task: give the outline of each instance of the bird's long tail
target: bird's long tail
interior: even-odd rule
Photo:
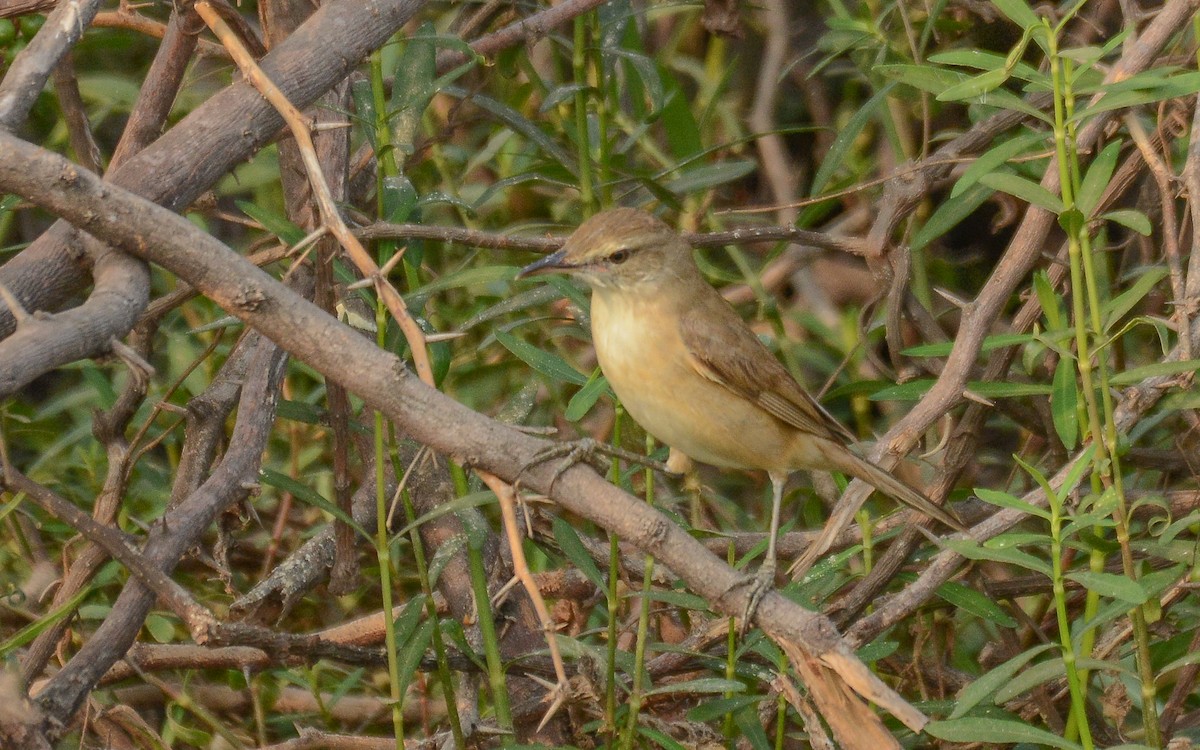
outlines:
[[[959,518],[947,509],[935,504],[923,494],[898,478],[888,471],[846,450],[841,452],[832,468],[845,472],[868,483],[881,492],[926,516],[936,520],[955,530],[967,532],[967,528]]]

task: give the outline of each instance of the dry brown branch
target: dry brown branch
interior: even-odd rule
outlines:
[[[136,189],[142,196],[175,210],[184,208],[236,164],[258,150],[274,135],[283,122],[276,111],[246,82],[237,82],[210,98],[149,147],[119,166],[107,177],[115,184]],[[327,4],[261,62],[263,70],[291,101],[305,107],[337,82],[344,79],[361,58],[385,42],[422,4],[417,0],[344,0]],[[58,224],[0,268],[0,280],[30,312],[57,309],[88,280],[89,263],[81,253],[73,231],[65,224]],[[51,318],[60,324],[30,349],[29,341],[19,347],[9,339],[0,342],[0,394],[5,395],[57,365],[102,352],[110,336],[92,336],[78,342],[84,347],[71,349],[48,346],[80,325],[98,326],[97,314],[105,320],[114,317],[112,311],[92,311],[78,320]],[[15,324],[6,304],[0,311],[0,336],[9,336]],[[112,329],[129,328],[118,323]]]

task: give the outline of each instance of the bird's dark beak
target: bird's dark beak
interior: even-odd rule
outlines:
[[[574,267],[573,264],[564,261],[565,257],[565,252],[561,250],[552,254],[542,258],[526,266],[519,271],[515,278],[520,279],[544,273],[549,273],[560,270],[568,270]]]

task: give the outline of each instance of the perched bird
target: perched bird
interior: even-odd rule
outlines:
[[[793,469],[839,471],[860,479],[927,516],[960,530],[964,526],[955,516],[885,470],[850,451],[846,445],[854,437],[805,391],[698,270],[689,245],[673,230],[649,212],[618,207],[589,217],[569,238],[561,250],[522,269],[518,277],[565,270],[585,280],[592,287],[591,324],[593,342],[601,369],[629,414],[652,436],[691,459],[720,467],[767,470],[773,484],[773,503],[767,556],[755,577],[745,621],[774,582],[777,538],[783,486]]]

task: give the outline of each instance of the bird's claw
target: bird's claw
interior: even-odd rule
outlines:
[[[561,442],[539,451],[519,472],[518,479],[534,466],[554,460],[559,460],[552,473],[547,491],[552,490],[557,479],[575,464],[585,462],[602,473],[608,471],[609,465],[599,454],[640,464],[665,474],[676,475],[680,472],[666,463],[653,460],[644,455],[603,443],[589,437]]]
[[[740,619],[739,636],[744,638],[756,611],[764,596],[774,588],[777,567],[774,559],[767,559],[759,568],[755,574],[751,575],[747,574],[732,585],[728,591],[732,591],[742,587],[749,587],[749,596]]]
[[[576,440],[561,442],[541,450],[527,463],[523,466],[518,475],[518,479],[533,467],[551,461],[558,461],[552,473],[547,489],[551,491],[559,477],[569,469],[578,463],[585,462],[603,473],[609,468],[597,454],[607,451],[606,446],[589,437],[585,437]]]

